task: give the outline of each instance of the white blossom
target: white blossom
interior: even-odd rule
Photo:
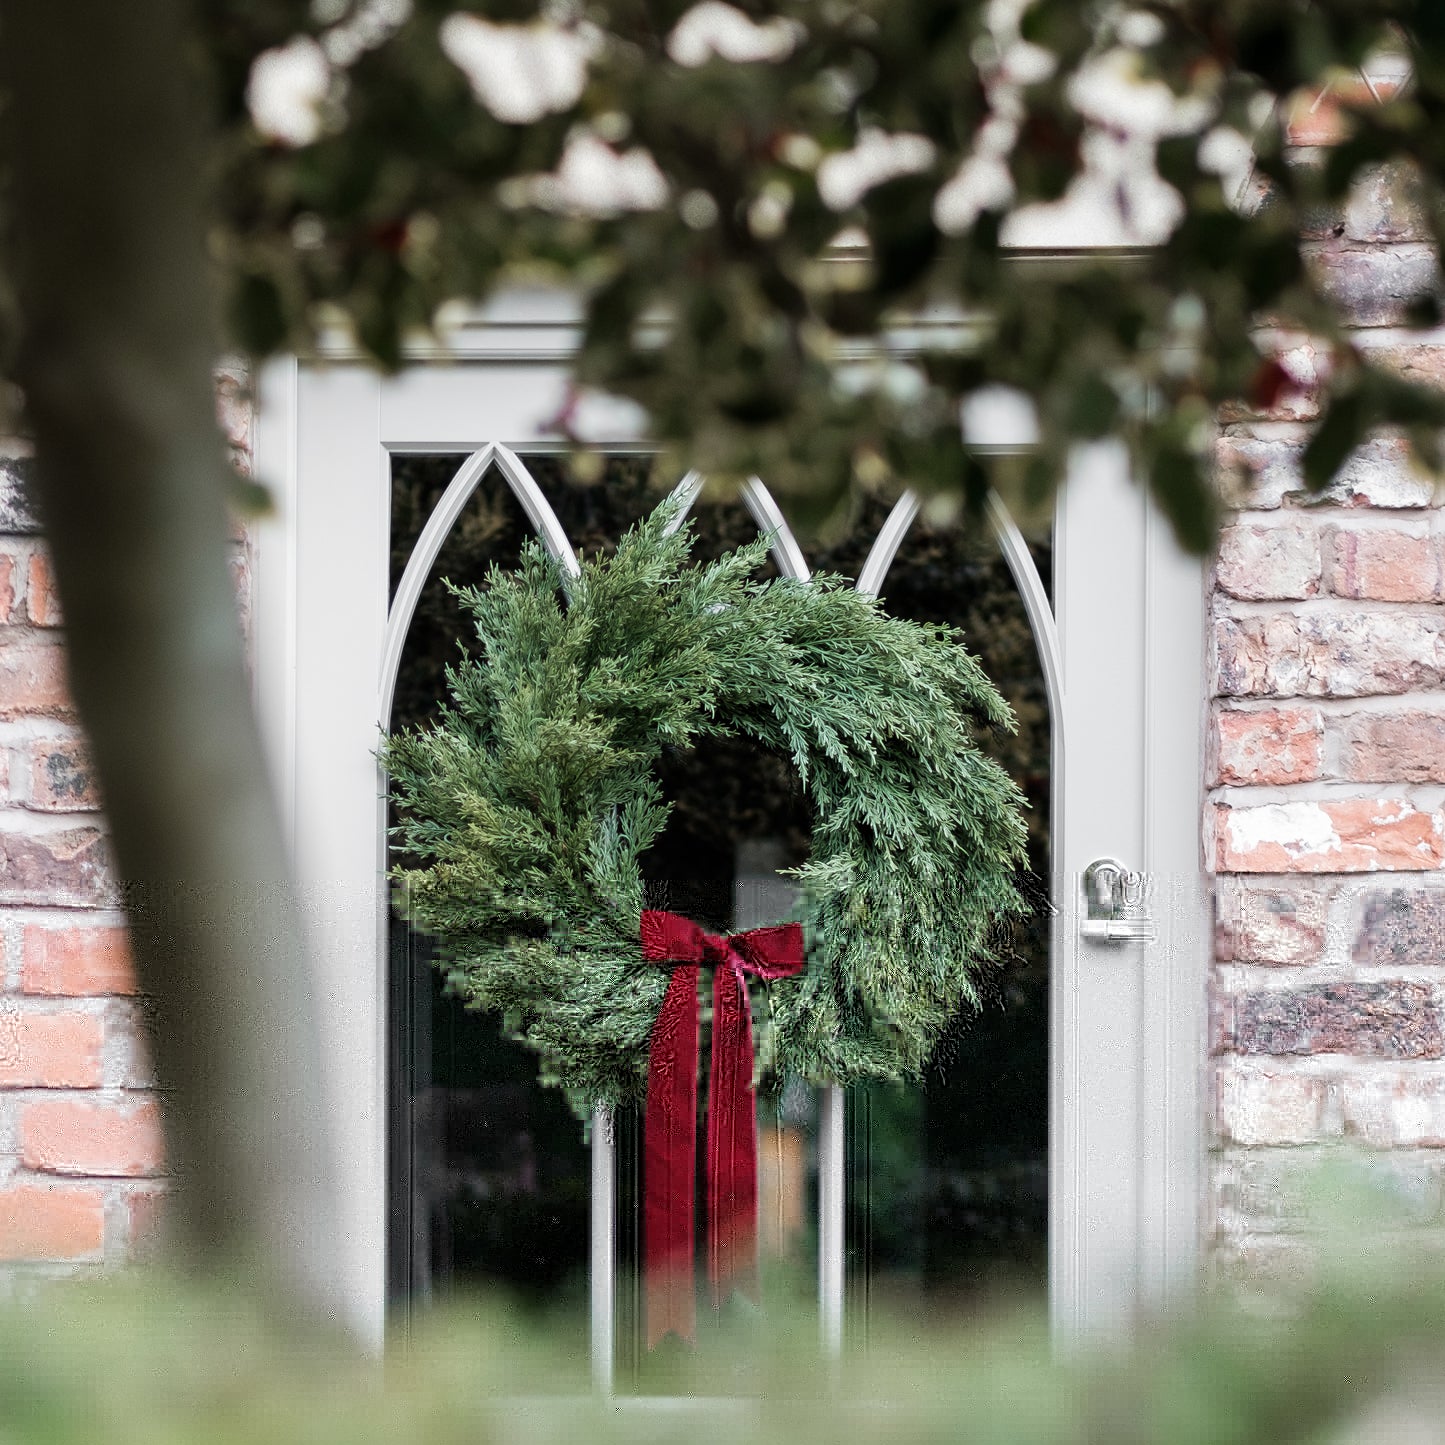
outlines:
[[[1208,132],[1200,143],[1198,161],[1201,168],[1219,176],[1225,195],[1233,204],[1241,199],[1252,172],[1254,156],[1253,148],[1248,138],[1233,127],[1217,126]]]
[[[413,0],[361,0],[352,13],[325,33],[320,42],[332,64],[344,68],[350,66],[363,54],[383,43],[411,17]]]
[[[832,210],[843,211],[854,205],[868,190],[891,179],[924,171],[933,163],[936,153],[933,143],[922,135],[909,133],[890,134],[876,128],[864,128],[852,150],[829,154],[818,166],[817,181],[820,197]]]
[[[283,46],[264,51],[253,62],[247,84],[246,101],[254,125],[263,136],[288,146],[302,147],[318,139],[322,123],[320,108],[331,86],[332,72],[322,48],[311,38],[299,35]]]
[[[1134,138],[1156,140],[1164,136],[1186,134],[1201,128],[1216,110],[1213,100],[1199,95],[1177,95],[1164,81],[1145,78],[1141,73],[1138,53],[1117,47],[1083,65],[1069,85],[1070,100],[1083,116]]]
[[[578,101],[586,84],[587,63],[597,44],[594,33],[581,29],[566,29],[544,22],[526,25],[494,24],[471,14],[452,14],[441,25],[439,35],[443,51],[465,75],[477,99],[498,119],[509,124],[531,124],[549,113],[566,110]]]
[[[806,33],[797,21],[779,16],[760,24],[722,0],[702,0],[684,14],[674,27],[666,43],[668,55],[678,64],[689,68],[700,67],[715,57],[735,63],[779,61],[791,54]]]
[[[1002,159],[988,155],[974,155],[965,159],[953,176],[941,187],[934,199],[933,218],[940,230],[949,235],[959,235],[969,230],[984,210],[1004,211],[1012,201],[1015,193],[1012,175]]]
[[[529,188],[530,200],[547,210],[605,218],[626,212],[657,210],[666,204],[670,195],[667,183],[650,152],[638,146],[620,153],[590,133],[582,132],[568,143],[556,173],[532,178]]]

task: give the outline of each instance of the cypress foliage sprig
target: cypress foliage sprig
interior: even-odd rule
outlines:
[[[637,1101],[644,1090],[649,1039],[668,973],[641,960],[638,921],[646,903],[640,861],[669,816],[655,772],[664,747],[683,748],[710,736],[742,735],[792,758],[816,815],[810,860],[796,872],[809,958],[802,975],[770,984],[756,1015],[761,1066],[832,1084],[917,1077],[949,1020],[978,997],[975,982],[1006,922],[1023,911],[1024,799],[1007,775],[974,746],[974,726],[1013,727],[1009,709],[954,630],[895,619],[836,576],[758,581],[766,538],[705,565],[690,561],[690,528],[669,532],[670,501],[628,532],[611,558],[583,559],[580,576],[568,579],[535,542],[515,572],[492,569],[483,588],[456,590],[475,627],[482,654],[448,671],[449,700],[432,725],[385,738],[380,752],[398,803],[397,837],[405,860],[392,871],[399,906],[418,927],[439,938],[442,967],[468,1006],[501,1012],[508,1030],[539,1053],[544,1080],[565,1086],[577,1103]]]

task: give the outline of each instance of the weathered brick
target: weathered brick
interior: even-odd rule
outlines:
[[[1438,389],[1445,388],[1445,347],[1427,342],[1412,343],[1371,348],[1368,353],[1369,359],[1381,366],[1393,370],[1406,379]]]
[[[145,1261],[153,1257],[159,1246],[164,1231],[167,1199],[167,1192],[164,1188],[135,1189],[126,1197],[127,1253],[132,1260]]]
[[[1336,768],[1341,778],[1362,782],[1445,782],[1445,712],[1408,709],[1397,712],[1356,714],[1331,721],[1332,753],[1336,754]]]
[[[20,1113],[21,1160],[25,1167],[38,1172],[86,1176],[141,1177],[158,1175],[164,1169],[164,1148],[159,1107],[154,1098],[118,1102],[83,1099],[53,1099],[27,1104]]]
[[[1303,447],[1300,441],[1258,437],[1225,432],[1216,439],[1215,452],[1217,479],[1228,502],[1238,509],[1277,510],[1289,494],[1299,491],[1303,485],[1300,467]]]
[[[238,552],[228,558],[237,615],[243,639],[249,639],[251,632],[252,606],[252,585],[249,557],[243,552]]]
[[[1403,82],[1397,75],[1372,74],[1368,83],[1358,72],[1339,76],[1315,92],[1297,91],[1286,103],[1284,119],[1287,144],[1300,147],[1331,146],[1349,135],[1353,126],[1347,111],[1351,107],[1363,108],[1394,97],[1399,91]]]
[[[1366,442],[1350,454],[1332,482],[1322,495],[1324,500],[1348,506],[1365,506],[1396,509],[1414,509],[1429,507],[1435,499],[1436,489],[1433,477],[1415,464],[1408,442],[1400,436],[1380,435]]]
[[[26,1183],[0,1189],[0,1258],[8,1260],[69,1260],[100,1254],[104,1238],[104,1193],[99,1189],[68,1185],[44,1186]]]
[[[251,468],[251,442],[254,407],[246,373],[238,368],[219,368],[214,376],[217,421],[227,441],[233,465],[242,476],[249,476]]]
[[[1334,246],[1311,246],[1306,253],[1311,272],[1324,295],[1332,301],[1346,324],[1357,326],[1385,326],[1405,323],[1413,303],[1437,290],[1438,270],[1433,249],[1427,245],[1411,244],[1366,249]]]
[[[1424,241],[1429,238],[1429,229],[1421,205],[1418,181],[1398,165],[1371,166],[1358,174],[1350,192],[1343,217],[1344,233],[1350,240],[1381,243]]]
[[[1319,534],[1308,523],[1288,522],[1270,526],[1238,525],[1225,528],[1221,534],[1216,573],[1219,587],[1234,597],[1248,600],[1301,599],[1313,596],[1319,591],[1322,567]]]
[[[1378,1058],[1438,1058],[1445,1054],[1445,1035],[1442,1031],[1439,1002],[1432,985],[1423,982],[1393,980],[1374,982],[1339,982],[1280,990],[1261,990],[1221,997],[1215,1012],[1215,1050],[1273,1056],[1339,1053]]]
[[[16,595],[16,558],[11,552],[0,552],[0,624],[7,624],[14,620]]]
[[[1274,1318],[1283,1304],[1301,1301],[1318,1288],[1322,1262],[1319,1241],[1295,1235],[1250,1233],[1221,1240],[1210,1253],[1211,1290],[1217,1299],[1227,1302],[1242,1318],[1257,1310]]]
[[[1215,866],[1222,871],[1275,873],[1296,872],[1323,873],[1428,870],[1445,865],[1445,813],[1420,811],[1403,799],[1387,798],[1252,805],[1215,805]]]
[[[1313,888],[1251,887],[1227,876],[1219,878],[1216,908],[1216,956],[1220,961],[1276,965],[1295,965],[1313,962],[1320,957],[1325,946],[1327,895]]]
[[[1255,711],[1220,709],[1215,716],[1217,755],[1217,779],[1220,783],[1244,785],[1285,784],[1311,780],[1319,777],[1323,751],[1324,725],[1318,713],[1311,708],[1273,708]]]
[[[1320,388],[1329,367],[1329,353],[1308,338],[1292,339],[1285,338],[1274,348],[1273,357],[1286,374],[1287,384],[1279,389],[1267,406],[1259,406],[1244,400],[1225,403],[1219,410],[1220,420],[1226,423],[1269,421],[1310,421],[1318,417]]]
[[[1365,893],[1359,901],[1358,924],[1352,947],[1352,959],[1356,964],[1394,968],[1407,965],[1445,965],[1445,889],[1434,887],[1395,887]]]
[[[86,925],[52,927],[40,924],[28,924],[23,933],[21,988],[29,994],[73,997],[135,993],[136,981],[126,928],[118,926]]]
[[[1335,594],[1350,599],[1407,602],[1437,601],[1442,594],[1442,539],[1419,527],[1340,529],[1333,536],[1330,551],[1330,585]]]
[[[0,535],[28,535],[40,531],[31,492],[31,459],[27,457],[2,457],[0,461]]]
[[[0,718],[10,719],[28,715],[65,716],[73,710],[69,694],[64,651],[60,646],[47,643],[16,643],[0,647]]]
[[[1301,1231],[1321,1222],[1317,1182],[1321,1168],[1339,1164],[1338,1150],[1289,1149],[1216,1150],[1211,1161],[1211,1190],[1226,1234],[1249,1235],[1280,1230]],[[1445,1157],[1356,1150],[1349,1157],[1350,1172],[1380,1196],[1382,1205],[1403,1222],[1421,1225],[1441,1224],[1445,1203]]]
[[[1445,1147],[1445,1075],[1413,1072],[1380,1076],[1373,1074],[1345,1074],[1340,1081],[1341,1104],[1346,1132],[1367,1144],[1382,1147]]]
[[[101,1084],[102,1025],[98,1019],[84,1014],[41,1014],[10,1007],[0,1009],[0,1088],[90,1088]]]
[[[151,1089],[157,1086],[154,1060],[157,1022],[154,1004],[147,999],[133,1003],[117,1000],[111,1007],[107,1025],[108,1067],[107,1082],[126,1089],[137,1090]]]
[[[108,843],[97,827],[80,827],[57,831],[32,832],[0,831],[0,903],[52,906],[104,906],[113,900],[114,889],[110,873]]]
[[[38,739],[31,744],[29,806],[35,809],[60,812],[93,811],[101,807],[97,781],[88,748],[81,739]]]
[[[1315,1076],[1228,1064],[1216,1071],[1215,1088],[1216,1129],[1222,1141],[1248,1145],[1283,1145],[1315,1142],[1322,1137],[1326,1088],[1325,1080]]]
[[[1445,678],[1445,620],[1436,614],[1414,613],[1310,612],[1302,614],[1280,612],[1263,615],[1218,618],[1214,631],[1216,663],[1214,691],[1222,696],[1345,697],[1395,694],[1438,686]]]
[[[62,620],[52,565],[48,554],[37,550],[30,557],[28,566],[26,606],[28,619],[32,624],[42,627],[60,627]]]

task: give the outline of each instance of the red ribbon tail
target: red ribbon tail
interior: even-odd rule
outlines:
[[[759,1297],[757,1270],[757,1145],[751,1016],[745,984],[737,969],[721,965],[715,969],[713,1031],[707,1133],[706,1187],[707,1191],[708,1264],[714,1304],[719,1308],[731,1289],[737,1288],[755,1300]]]
[[[644,1188],[644,1241],[646,1332],[649,1350],[670,1330],[689,1342],[695,1341],[696,1327],[693,1279],[695,1165],[699,1013],[697,996],[698,966],[691,965],[674,968],[651,1038],[645,1121]]]

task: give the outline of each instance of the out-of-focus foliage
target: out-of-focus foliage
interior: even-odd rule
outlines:
[[[587,311],[577,382],[637,399],[658,437],[716,476],[760,472],[803,518],[834,515],[850,496],[894,482],[976,498],[990,480],[1022,504],[1048,497],[1071,439],[1121,434],[1184,542],[1201,550],[1212,536],[1211,430],[1221,403],[1269,406],[1291,383],[1260,329],[1309,334],[1327,359],[1323,418],[1306,458],[1307,481],[1322,487],[1368,427],[1399,424],[1433,466],[1445,398],[1369,364],[1302,258],[1299,240],[1366,167],[1398,160],[1434,235],[1445,226],[1445,18],[1425,0],[1150,0],[1136,5],[1054,0],[791,0],[781,4],[614,0],[507,0],[218,0],[202,9],[224,127],[215,165],[216,253],[227,273],[232,336],[255,354],[307,345],[337,321],[384,367],[402,364],[407,336],[522,270],[575,284]],[[1018,260],[1007,244],[1012,213],[1061,196],[1085,177],[1136,233],[1165,239],[1066,263]],[[1384,53],[1411,67],[1414,81],[1384,103],[1345,107],[1349,134],[1320,164],[1285,163],[1284,118],[1291,106]],[[1037,407],[1041,442],[1027,459],[997,464],[970,451],[959,431],[959,401],[991,384],[1022,389]],[[891,316],[927,309],[962,319],[905,360],[880,339]],[[253,114],[266,76],[290,111],[259,133]],[[1420,295],[1412,319],[1433,325],[1438,305]]]
[[[268,1329],[235,1296],[175,1291],[158,1275],[89,1292],[70,1286],[0,1315],[0,1418],[12,1445],[154,1445],[158,1442],[438,1442],[663,1441],[895,1442],[977,1441],[981,1445],[1145,1445],[1280,1445],[1287,1441],[1437,1439],[1445,1354],[1445,1293],[1437,1270],[1381,1256],[1352,1263],[1281,1317],[1213,1311],[1186,1326],[1159,1322],[1131,1354],[1085,1350],[1052,1357],[1041,1319],[987,1316],[969,1329],[920,1328],[918,1319],[871,1320],[866,1343],[848,1345],[845,1369],[817,1357],[815,1321],[775,1300],[717,1333],[707,1350],[658,1357],[651,1387],[678,1398],[627,1403],[628,1383],[606,1404],[589,1397],[585,1354],[532,1318],[477,1307],[432,1317],[395,1341],[385,1365]]]

